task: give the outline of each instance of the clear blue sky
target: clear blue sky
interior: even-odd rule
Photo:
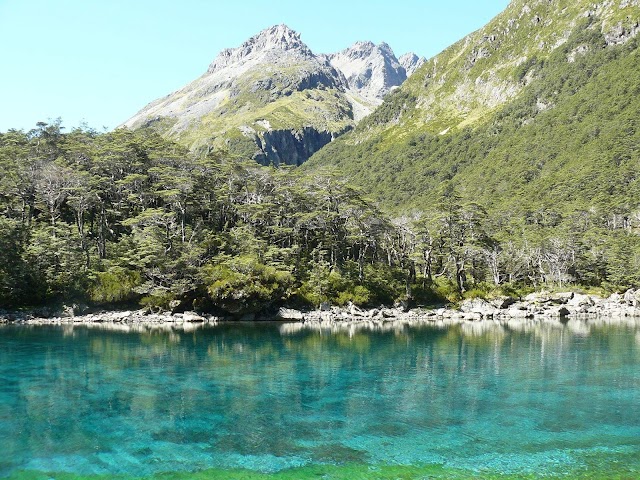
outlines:
[[[2,47],[0,77],[0,132],[15,128],[28,130],[34,127],[36,122],[61,117],[68,130],[84,121],[91,127],[111,129],[127,119],[149,102],[174,91],[201,75],[221,49],[237,46],[254,34],[271,25],[285,23],[302,34],[302,39],[315,53],[327,53],[340,50],[359,40],[387,41],[397,55],[410,51],[429,58],[469,33],[481,27],[509,4],[508,0],[323,0],[307,2],[298,0],[236,0],[230,1],[182,0],[0,0],[0,43]]]

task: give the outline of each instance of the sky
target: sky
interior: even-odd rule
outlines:
[[[250,37],[269,26],[284,23],[301,34],[303,41],[316,53],[337,52],[360,40],[387,42],[398,56],[409,51],[430,58],[469,33],[481,27],[508,5],[509,0],[393,0],[259,0],[0,0],[0,133],[12,128],[30,130],[38,122],[61,118],[67,130],[83,125],[99,130],[115,128],[151,101],[175,91],[203,74],[221,49],[236,47]]]

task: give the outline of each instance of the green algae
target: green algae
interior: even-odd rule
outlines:
[[[119,475],[80,475],[69,473],[17,471],[9,475],[8,480],[146,480],[203,480],[214,479],[237,480],[302,480],[311,479],[334,480],[357,480],[362,479],[385,480],[444,479],[458,480],[471,479],[496,480],[570,479],[585,480],[628,480],[637,479],[640,475],[640,454],[634,451],[612,455],[600,452],[581,454],[579,464],[571,468],[561,467],[551,473],[507,473],[486,469],[475,471],[435,464],[410,466],[404,465],[385,465],[375,466],[356,463],[341,465],[313,465],[289,469],[274,473],[265,473],[241,469],[212,469],[196,472],[165,472],[146,477],[139,477]]]

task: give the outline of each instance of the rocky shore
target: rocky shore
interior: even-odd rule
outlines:
[[[345,307],[332,307],[324,304],[321,309],[307,312],[283,307],[274,315],[248,315],[235,319],[201,314],[194,312],[173,313],[169,312],[155,313],[146,310],[84,312],[76,306],[66,307],[56,312],[37,310],[26,312],[10,312],[0,311],[0,323],[39,325],[97,324],[128,325],[165,325],[176,326],[214,324],[225,321],[283,321],[307,324],[326,325],[341,323],[366,323],[377,324],[393,322],[436,322],[444,319],[450,322],[479,322],[485,320],[527,319],[552,320],[604,317],[621,318],[640,317],[640,290],[628,290],[623,294],[614,294],[607,298],[573,292],[556,293],[542,292],[533,293],[522,298],[503,297],[487,300],[478,298],[463,301],[457,308],[439,308],[435,309],[421,308],[409,309],[398,306],[391,308],[383,307],[371,309],[362,309],[352,305]]]

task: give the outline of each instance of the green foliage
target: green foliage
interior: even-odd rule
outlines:
[[[132,132],[123,129],[100,135],[92,131],[77,130],[63,135],[60,125],[42,125],[28,134],[13,131],[0,135],[0,166],[3,188],[0,197],[0,280],[2,305],[17,306],[78,298],[102,305],[136,301],[153,308],[193,308],[238,314],[268,310],[294,299],[311,306],[321,302],[366,304],[397,299],[403,290],[402,282],[391,281],[403,260],[394,254],[397,237],[388,219],[360,193],[328,170],[309,177],[287,169],[265,168],[221,154],[194,154],[148,130]]]
[[[575,21],[580,8],[566,1],[536,4],[513,32],[513,46],[488,30],[504,31],[516,3],[474,38],[482,43],[482,51],[468,51],[468,42],[459,42],[423,68],[354,131],[330,144],[299,170],[265,168],[222,153],[210,153],[208,140],[196,132],[188,143],[202,146],[193,153],[149,130],[101,133],[80,129],[64,134],[60,122],[40,123],[32,132],[11,131],[0,134],[0,304],[10,308],[74,297],[101,303],[140,300],[145,305],[168,309],[172,303],[237,314],[274,308],[288,302],[314,307],[324,302],[370,306],[406,301],[424,305],[459,301],[463,298],[518,295],[536,288],[565,288],[570,285],[614,291],[640,286],[640,133],[640,52],[637,39],[606,48],[602,22],[628,22],[639,12],[627,6],[614,15],[608,6],[600,12],[607,18]],[[307,92],[293,92],[279,103],[246,97],[261,108],[247,113],[243,103],[223,106],[247,115],[241,119],[269,119],[273,127],[311,114],[313,106],[335,93],[328,89],[312,99]],[[500,107],[488,109],[474,86],[493,85],[511,86],[518,94]],[[557,43],[555,28],[576,26],[567,41],[553,50],[522,46],[535,36],[537,45]],[[247,154],[253,142],[238,134],[229,144]],[[546,12],[554,12],[554,23],[532,21]],[[342,110],[344,100],[336,97],[328,108]],[[441,106],[430,103],[432,97],[443,99]],[[203,119],[212,127],[220,119]],[[459,85],[472,85],[466,95]]]
[[[105,304],[114,303],[134,300],[137,296],[136,289],[141,283],[141,276],[139,272],[130,270],[118,266],[114,266],[103,272],[96,272],[94,282],[90,289],[90,297],[93,302]]]
[[[253,256],[245,255],[227,260],[219,264],[205,267],[203,275],[208,286],[208,292],[214,303],[226,311],[232,313],[255,312],[266,309],[273,304],[285,301],[291,294],[294,279],[289,271],[276,269],[276,267],[262,264],[259,259]]]
[[[522,82],[527,75],[533,72],[536,66],[543,67],[544,63],[544,60],[540,60],[534,55],[521,64],[515,69],[514,74],[515,79],[519,82]]]
[[[455,282],[449,279],[446,279],[437,281],[434,286],[434,290],[437,296],[444,299],[450,303],[454,303],[458,302],[462,299],[462,295]]]
[[[49,227],[42,226],[32,230],[29,242],[23,254],[24,261],[30,271],[35,284],[33,293],[36,300],[60,298],[71,298],[81,297],[87,286],[86,267],[86,260],[71,231],[61,226]]]
[[[606,288],[613,291],[626,289],[640,284],[640,239],[636,236],[630,237],[623,234],[612,235],[606,245],[606,261],[605,265],[607,282],[605,284]]]
[[[310,271],[308,280],[304,281],[298,291],[300,298],[309,306],[316,307],[325,302],[335,305],[344,306],[350,303],[360,307],[371,307],[383,304],[389,305],[400,299],[405,289],[402,278],[403,274],[399,269],[389,268],[380,264],[368,265],[364,267],[362,278],[359,278],[359,270],[356,262],[348,261],[339,268],[333,268],[327,263],[320,262],[314,265]]]
[[[432,283],[436,274],[445,276],[433,286],[438,295],[454,302],[461,293],[468,297],[495,294],[479,284],[513,285],[517,291],[544,286],[603,286],[612,291],[640,285],[638,258],[640,187],[640,129],[636,128],[640,105],[640,52],[636,38],[616,46],[606,46],[599,19],[581,19],[566,43],[549,54],[533,53],[512,72],[512,78],[522,83],[519,95],[478,121],[447,133],[434,134],[432,123],[415,124],[411,111],[403,112],[396,100],[404,95],[423,99],[434,87],[430,77],[420,86],[414,78],[384,104],[378,126],[365,124],[325,148],[302,167],[309,174],[333,164],[352,181],[366,189],[392,214],[421,218],[408,228],[412,233],[410,258],[423,274],[425,286]],[[496,51],[495,61],[503,53]]]
[[[24,230],[18,221],[8,218],[0,217],[0,306],[6,306],[10,307],[18,305],[22,303],[29,303],[29,297],[28,293],[34,285],[33,279],[30,276],[30,270],[22,259],[24,244]],[[35,303],[39,300],[36,296]]]
[[[141,298],[140,302],[141,306],[150,308],[154,310],[171,310],[171,306],[172,302],[176,301],[176,296],[171,292],[167,290],[159,288],[156,288],[147,295]]]
[[[373,296],[367,287],[361,285],[357,285],[348,291],[339,292],[337,297],[335,301],[336,304],[342,306],[352,303],[357,306],[367,306],[371,304],[371,300]]]
[[[475,285],[468,290],[464,292],[463,296],[465,299],[482,298],[487,298],[493,290],[493,286],[486,282],[482,282]]]

